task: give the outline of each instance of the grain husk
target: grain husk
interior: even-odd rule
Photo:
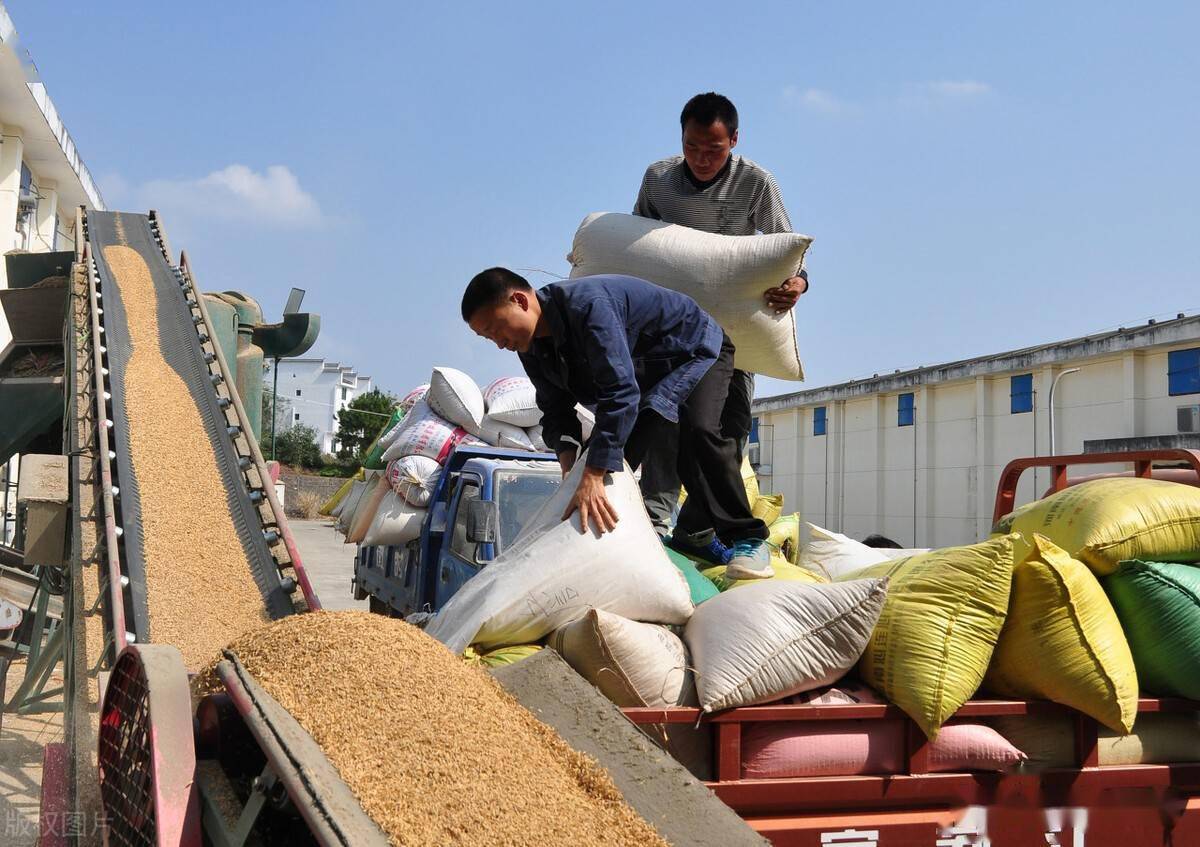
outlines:
[[[557,734],[522,707],[485,672],[464,663],[436,641],[406,622],[364,612],[315,612],[285,618],[238,639],[229,647],[259,684],[311,734],[366,811],[395,845],[544,845],[548,847],[578,847],[582,845],[666,845],[661,836],[626,804],[607,773],[588,757],[570,748]],[[197,681],[200,692],[219,686],[210,666]]]

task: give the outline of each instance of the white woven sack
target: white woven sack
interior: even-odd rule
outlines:
[[[765,303],[764,292],[797,274],[812,238],[792,233],[745,236],[717,235],[632,215],[613,213],[595,213],[586,217],[576,233],[570,258],[573,265],[571,277],[604,274],[632,275],[690,296],[719,322],[736,346],[735,365],[742,370],[788,380],[804,379],[796,338],[796,322],[792,309],[778,315]]]
[[[696,694],[685,646],[679,637],[664,626],[632,621],[615,614],[599,610],[591,610],[581,618],[555,630],[547,642],[585,679],[593,684],[612,702],[621,707],[696,705]]]
[[[865,567],[886,561],[890,558],[877,548],[872,548],[842,534],[806,522],[801,525],[800,549],[797,560],[798,565],[816,573],[835,579]]]
[[[371,484],[366,481],[354,482],[339,508],[337,515],[336,529],[344,535],[348,531],[359,503]]]
[[[414,407],[416,403],[425,398],[431,386],[427,383],[414,388],[399,401],[398,407],[406,412]]]
[[[561,517],[578,484],[586,464],[582,459],[527,524],[524,532],[511,547],[466,583],[426,626],[426,631],[457,654],[473,643],[484,647],[535,642],[595,607],[633,620],[669,624],[685,623],[693,610],[689,591],[682,573],[670,562],[647,517],[639,489],[628,469],[606,476],[606,495],[620,517],[614,531],[600,535],[582,532],[578,510],[566,523]]]
[[[524,429],[514,425],[493,419],[490,414],[485,417],[481,427],[480,438],[489,445],[503,448],[533,451],[534,447]]]
[[[440,476],[441,466],[434,460],[425,456],[415,455],[400,458],[387,463],[386,475],[391,489],[411,505],[418,508],[425,508],[431,499],[433,490]]]
[[[833,683],[854,666],[866,648],[886,599],[887,579],[882,577],[826,585],[768,579],[717,595],[697,607],[683,634],[695,673],[701,708],[706,712],[766,702]]]
[[[531,381],[524,377],[506,377],[494,381],[483,391],[487,415],[497,421],[523,428],[535,425],[541,420],[542,414],[536,403],[536,391]]]
[[[462,427],[457,428],[436,414],[425,400],[420,400],[401,422],[401,430],[381,457],[384,462],[410,455],[423,455],[442,463],[454,447],[468,435]]]
[[[463,428],[473,435],[478,436],[485,412],[483,396],[474,380],[462,371],[446,367],[436,367],[433,371],[428,392],[425,399],[434,412],[446,420]]]
[[[595,414],[587,408],[578,403],[575,410],[581,425],[582,437],[585,444],[590,437],[594,428],[595,420]]]
[[[528,428],[525,431],[535,450],[542,452],[550,452],[548,447],[545,442],[543,436],[543,427],[539,424]]]
[[[374,516],[361,541],[362,546],[401,546],[419,537],[422,523],[426,514],[426,510],[413,507],[395,492],[389,489],[384,495]]]

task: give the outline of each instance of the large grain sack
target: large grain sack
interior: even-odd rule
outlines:
[[[362,467],[380,471],[386,464],[383,460],[383,454],[399,433],[400,425],[406,411],[396,407],[380,434],[369,447],[363,460]]]
[[[391,461],[387,466],[385,475],[392,490],[412,506],[419,508],[427,507],[432,496],[433,490],[440,477],[441,467],[436,461],[425,456],[413,455]]]
[[[1105,578],[1104,584],[1124,630],[1142,688],[1153,694],[1200,699],[1200,568],[1172,563],[1149,563],[1135,560],[1121,563],[1113,574]]]
[[[363,495],[359,502],[345,537],[345,543],[361,544],[368,530],[373,524],[385,496],[391,492],[385,475],[381,475],[371,481],[369,492]]]
[[[1087,566],[1071,557],[1040,534],[1033,535],[1033,551],[1015,567],[1007,619],[996,646],[983,688],[1004,698],[1045,699],[1068,705],[1093,717],[1114,731],[1129,732],[1137,715],[1138,682],[1133,659],[1118,617],[1098,580]]]
[[[425,509],[412,506],[388,486],[361,541],[362,546],[402,546],[419,537],[422,524],[427,513]]]
[[[765,303],[764,292],[798,273],[812,238],[792,233],[746,236],[717,235],[632,215],[599,212],[586,217],[575,235],[571,256],[571,278],[600,274],[624,274],[642,278],[691,297],[719,322],[736,346],[735,363],[739,369],[783,379],[802,380],[803,374],[796,338],[796,322],[793,310],[778,314]]]
[[[350,491],[337,508],[337,514],[336,529],[344,535],[348,532],[355,513],[362,498],[367,492],[373,488],[374,483],[364,480],[353,482]]]
[[[823,576],[787,562],[779,551],[771,549],[771,564],[774,574],[766,580],[754,579],[731,580],[726,577],[727,566],[723,565],[707,567],[701,572],[703,576],[712,582],[720,592],[765,581],[774,580],[815,584],[822,584],[831,581]]]
[[[742,735],[742,779],[764,779],[904,773],[907,769],[906,744],[906,722],[901,719],[755,722],[746,725]],[[929,772],[988,771],[1002,772],[1009,770],[1025,759],[1024,754],[994,729],[982,724],[952,722],[945,725],[927,749]]]
[[[551,452],[543,437],[543,427],[539,424],[526,429],[526,434],[537,452]]]
[[[533,451],[534,445],[525,431],[520,427],[501,421],[493,419],[490,414],[484,417],[479,434],[480,439],[492,446],[510,449]]]
[[[888,557],[875,548],[871,548],[842,534],[805,522],[800,526],[800,547],[797,558],[797,565],[832,579],[836,579],[870,566],[888,561]]]
[[[1120,733],[1101,727],[1098,734],[1099,764],[1103,766],[1189,763],[1200,762],[1200,717],[1194,712],[1178,713],[1144,713],[1139,716],[1131,734]],[[988,722],[1029,758],[1025,768],[1031,770],[1073,767],[1076,763],[1074,744],[1074,721],[1070,716],[1022,715],[990,718]]]
[[[495,668],[510,665],[534,655],[544,649],[542,644],[527,644],[525,645],[513,645],[496,649],[481,654],[468,647],[463,654],[464,661],[474,666],[486,668]]]
[[[1107,478],[1084,482],[1023,506],[1001,519],[996,526],[996,532],[1022,532],[1028,539],[1035,532],[1040,533],[1102,575],[1110,574],[1120,561],[1130,559],[1183,562],[1200,560],[1200,488],[1174,482],[1137,478]]]
[[[628,468],[605,476],[606,493],[620,520],[613,531],[597,536],[594,530],[582,533],[578,510],[565,523],[561,518],[578,485],[587,462],[579,460],[557,490],[529,520],[516,543],[465,584],[428,624],[426,631],[458,653],[471,643],[485,648],[497,645],[534,642],[595,608],[645,622],[677,624],[686,622],[693,609],[686,580],[668,558],[645,512],[639,488]]]
[[[319,514],[325,516],[329,516],[336,517],[352,487],[355,482],[363,479],[363,470],[361,467],[354,475],[346,479],[336,492],[320,507]]]
[[[879,554],[890,560],[900,559],[930,552],[932,548],[897,548],[880,547],[871,549],[877,550]]]
[[[435,367],[432,373],[429,390],[425,398],[431,409],[442,418],[463,428],[474,435],[479,435],[485,412],[485,406],[483,396],[474,380],[462,371],[446,367]]]
[[[663,626],[632,621],[617,615],[593,609],[581,618],[554,631],[547,642],[585,679],[593,684],[613,703],[622,707],[650,706],[659,707],[696,705],[696,694],[692,674],[688,667],[687,651],[679,637]]]
[[[386,462],[412,455],[424,455],[440,463],[445,461],[454,448],[469,435],[463,427],[456,427],[435,413],[423,399],[418,402],[400,423],[400,430],[381,458]]]
[[[717,595],[719,590],[712,580],[700,572],[695,562],[682,554],[670,548],[663,547],[672,564],[685,576],[693,604],[697,605]]]
[[[800,530],[802,522],[799,513],[781,516],[768,526],[770,534],[768,540],[774,547],[780,550],[784,558],[791,564],[797,564],[798,553],[800,546]]]
[[[858,660],[879,617],[887,591],[886,579],[868,579],[836,584],[816,584],[771,580],[720,594],[696,609],[683,634],[691,655],[701,707],[705,712],[765,702],[829,684],[844,675]]]
[[[398,408],[402,413],[406,413],[410,410],[420,401],[426,398],[431,385],[427,383],[416,387],[401,398],[398,404]]]
[[[765,495],[761,494],[751,502],[752,515],[762,521],[769,526],[777,520],[782,512],[785,497],[781,494],[773,494]]]
[[[483,393],[487,415],[497,421],[523,428],[535,426],[541,421],[542,413],[536,402],[536,391],[531,381],[525,377],[506,377],[494,381],[486,387]]]
[[[890,582],[882,615],[858,666],[862,679],[906,712],[932,740],[941,725],[979,689],[1006,618],[1012,580],[1015,536],[1001,536],[979,544],[943,549],[905,559],[876,564],[838,579],[889,578]]]

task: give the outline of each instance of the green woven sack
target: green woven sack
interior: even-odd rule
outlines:
[[[1200,567],[1183,564],[1146,562],[1134,560],[1121,562],[1115,571],[1103,581],[1123,628],[1132,653],[1139,681],[1144,691],[1162,696],[1180,696],[1192,699],[1200,698]]]
[[[684,576],[688,585],[693,605],[697,606],[720,593],[717,587],[709,579],[702,575],[693,561],[684,555],[664,546],[665,551],[671,561]]]
[[[401,408],[397,408],[392,414],[386,425],[380,430],[380,434],[371,445],[363,461],[362,467],[373,470],[381,470],[385,468],[385,464],[382,460],[382,456],[386,448],[379,443],[381,437],[403,418],[404,412]]]

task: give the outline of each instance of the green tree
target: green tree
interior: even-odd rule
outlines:
[[[295,424],[289,428],[277,433],[276,459],[283,464],[312,470],[321,469],[323,465],[316,430],[303,424]]]
[[[346,409],[339,410],[337,438],[339,445],[338,457],[345,462],[359,464],[370,445],[381,432],[398,404],[397,398],[390,394],[375,389],[354,398]]]

